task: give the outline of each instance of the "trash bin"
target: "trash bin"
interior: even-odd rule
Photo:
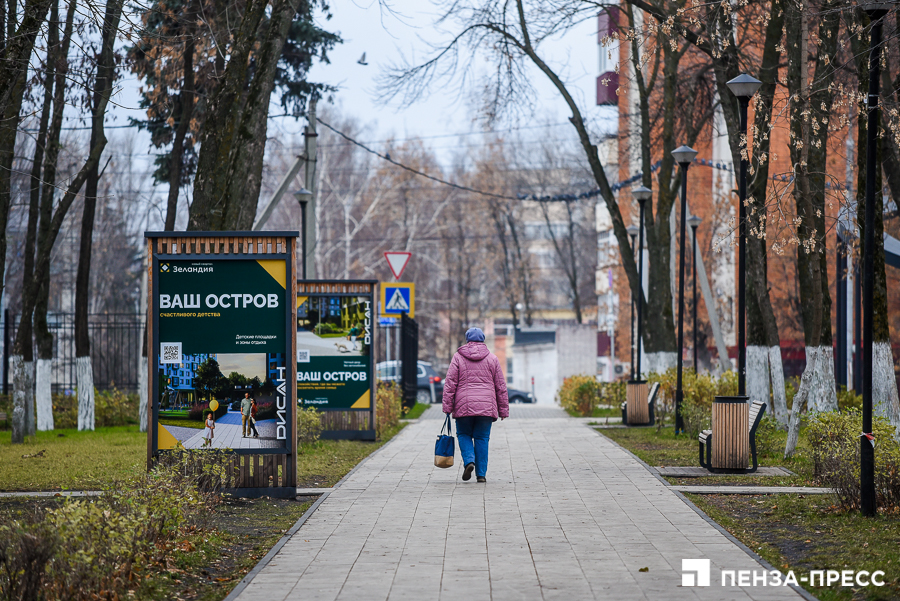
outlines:
[[[648,382],[641,380],[627,381],[626,410],[627,423],[630,425],[645,425],[650,422],[648,402]]]
[[[714,399],[712,406],[712,428],[711,467],[718,469],[747,469],[749,465],[749,397],[743,396],[719,396]]]

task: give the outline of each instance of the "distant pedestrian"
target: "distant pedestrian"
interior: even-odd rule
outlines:
[[[259,438],[259,434],[256,427],[256,423],[257,417],[258,407],[256,399],[251,399],[251,413],[249,423],[250,429],[252,432],[254,438]]]
[[[206,411],[206,426],[204,434],[204,447],[207,447],[211,445],[214,437],[215,423],[214,412],[210,411]]]
[[[468,481],[475,470],[478,482],[486,482],[490,432],[492,424],[498,417],[502,420],[509,416],[509,403],[506,382],[498,358],[486,348],[484,332],[478,328],[470,328],[466,333],[467,343],[459,348],[452,358],[443,388],[443,411],[456,419],[459,447],[464,463],[463,480]]]
[[[249,423],[251,418],[252,402],[249,393],[245,393],[245,397],[241,402],[242,430],[242,437],[246,437],[250,435],[250,430]]]

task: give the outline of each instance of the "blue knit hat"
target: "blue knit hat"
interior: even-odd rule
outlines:
[[[485,336],[481,328],[473,327],[466,331],[466,342],[484,342]]]

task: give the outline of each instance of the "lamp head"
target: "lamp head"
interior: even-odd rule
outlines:
[[[694,229],[698,227],[702,221],[702,219],[695,215],[691,215],[687,220],[687,225]]]
[[[304,187],[300,187],[302,188],[298,191],[293,194],[297,197],[298,202],[303,203],[310,201],[312,198],[312,192]]]
[[[682,145],[671,152],[677,163],[683,167],[689,166],[693,161],[697,154],[697,151],[685,145]]]
[[[632,190],[632,196],[641,202],[648,200],[652,197],[652,190],[644,186],[640,186]]]
[[[635,225],[631,225],[627,227],[627,229],[628,235],[635,239],[639,233],[639,228]]]
[[[725,83],[736,97],[741,98],[749,98],[753,96],[762,84],[761,81],[747,74],[742,74]]]

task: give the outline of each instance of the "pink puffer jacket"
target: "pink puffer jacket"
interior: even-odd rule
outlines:
[[[509,405],[507,387],[499,361],[495,355],[490,352],[485,344],[480,342],[469,342],[457,350],[452,360],[445,380],[443,392],[443,412],[452,414],[454,418],[473,416],[488,416],[495,420],[499,417],[505,418],[509,416]]]

